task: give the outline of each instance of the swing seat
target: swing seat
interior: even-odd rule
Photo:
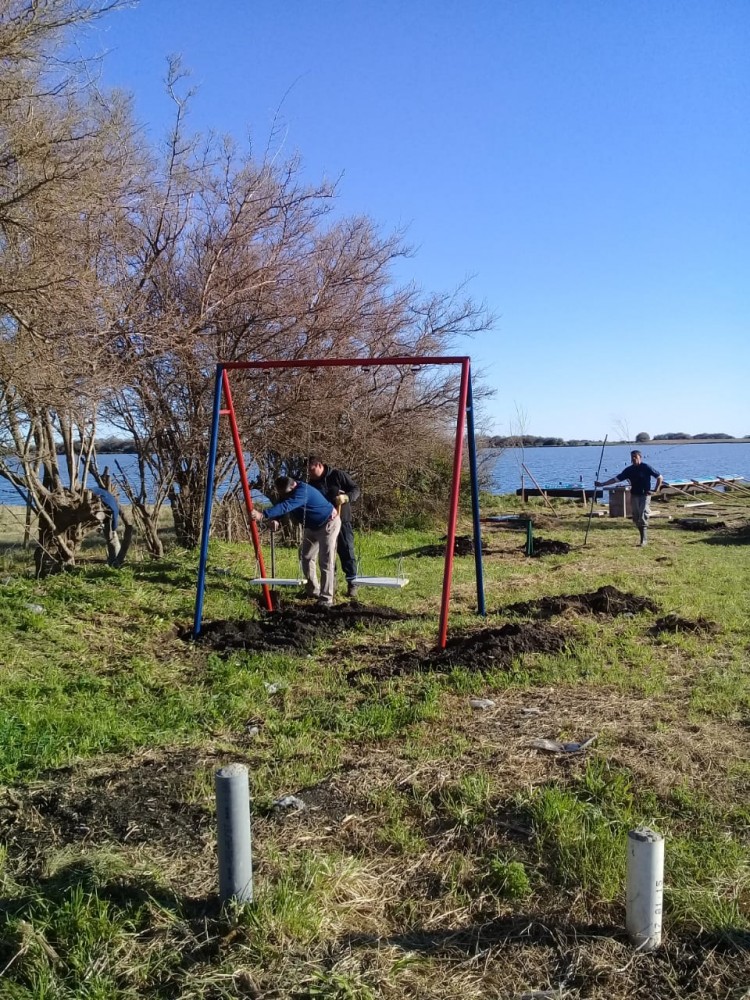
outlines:
[[[306,582],[304,579],[292,578],[275,578],[259,577],[249,580],[250,585],[265,585],[274,587],[285,586],[293,587],[304,586]]]
[[[366,586],[396,588],[402,588],[409,583],[409,578],[401,577],[356,576],[350,583],[360,586]]]

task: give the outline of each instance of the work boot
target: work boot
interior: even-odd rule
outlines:
[[[354,581],[349,581],[347,584],[347,596],[351,599],[356,599],[358,592],[358,587]]]

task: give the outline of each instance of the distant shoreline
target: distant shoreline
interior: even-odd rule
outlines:
[[[617,441],[607,441],[605,447],[621,447],[628,446],[634,449],[643,450],[656,446],[696,445],[713,444],[750,444],[750,437],[743,438],[697,438],[653,439],[647,442]],[[543,444],[539,442],[522,444],[518,443],[509,443],[498,445],[487,444],[482,446],[494,451],[506,448],[556,448],[579,447],[600,447],[605,443],[601,440],[592,440],[590,441],[579,441],[575,443],[565,442],[558,444]],[[493,435],[488,440],[498,436]]]

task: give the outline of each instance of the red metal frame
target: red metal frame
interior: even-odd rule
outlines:
[[[243,495],[249,516],[252,540],[261,575],[266,576],[258,528],[252,517],[253,505],[229,381],[228,371],[251,369],[259,370],[339,367],[376,367],[454,365],[461,365],[461,376],[453,462],[453,474],[447,532],[439,630],[439,648],[445,648],[447,641],[448,623],[457,521],[466,414],[470,380],[470,358],[466,356],[454,356],[440,357],[417,356],[413,357],[306,359],[292,361],[275,360],[220,363],[222,387],[227,409],[219,410],[220,414],[228,416],[238,465]],[[267,609],[273,611],[273,602],[268,585],[263,584],[263,594]]]
[[[228,408],[221,412],[229,416],[230,425],[243,494],[248,514],[252,539],[261,578],[265,578],[266,574],[258,527],[252,516],[253,504],[236,417],[227,371],[222,370],[222,387]],[[273,611],[273,602],[268,584],[262,584],[262,590],[267,610]]]

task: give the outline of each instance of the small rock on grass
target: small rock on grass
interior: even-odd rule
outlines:
[[[578,753],[584,750],[597,738],[593,736],[586,740],[579,742],[564,742],[542,738],[532,740],[529,745],[532,748],[555,753]]]
[[[487,698],[474,698],[470,700],[470,705],[474,710],[479,711],[487,710],[495,707],[495,701]]]
[[[290,794],[281,797],[274,801],[274,808],[282,810],[304,811],[307,807],[305,802],[296,796]]]

